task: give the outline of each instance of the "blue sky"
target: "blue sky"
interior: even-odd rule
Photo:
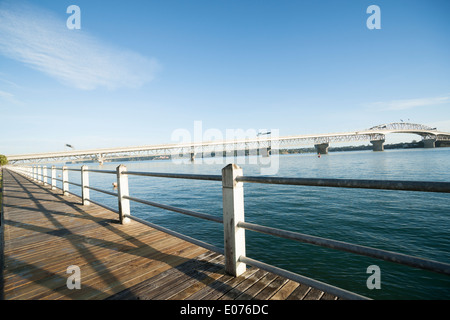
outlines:
[[[0,0],[0,126],[2,134],[0,154],[17,154],[65,150],[66,142],[81,149],[172,143],[171,134],[179,128],[194,131],[194,121],[202,121],[203,130],[217,129],[225,133],[226,129],[278,129],[280,135],[338,132],[360,130],[384,123],[406,121],[425,124],[450,132],[450,1],[348,0],[344,1],[252,0],[66,1],[42,1]],[[367,7],[374,4],[381,8],[381,29],[369,30],[366,25]],[[75,4],[81,8],[81,30],[68,30],[66,8]],[[406,136],[409,140],[421,138],[417,136]],[[388,136],[388,142],[400,139]]]

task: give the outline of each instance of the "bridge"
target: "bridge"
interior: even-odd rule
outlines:
[[[421,136],[425,148],[434,148],[437,141],[450,141],[450,132],[443,132],[425,125],[401,122],[378,125],[364,130],[352,132],[287,136],[278,136],[273,131],[270,135],[241,139],[234,139],[215,141],[189,142],[185,143],[141,146],[69,151],[14,155],[8,155],[9,163],[16,164],[78,162],[96,161],[100,162],[145,157],[168,157],[181,159],[186,158],[193,160],[198,155],[205,157],[213,157],[217,155],[229,156],[240,155],[256,155],[269,156],[272,151],[282,148],[291,148],[303,145],[313,144],[319,154],[326,154],[331,143],[336,143],[362,141],[370,141],[374,151],[383,151],[386,134],[399,133],[415,134]]]

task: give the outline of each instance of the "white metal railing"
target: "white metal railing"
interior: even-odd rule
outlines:
[[[85,165],[78,169],[65,167],[59,168],[52,166],[51,171],[51,176],[47,176],[47,166],[17,167],[8,167],[27,176],[34,181],[48,185],[47,177],[51,179],[51,188],[56,189],[56,180],[61,182],[63,195],[69,195],[69,185],[74,185],[81,188],[82,205],[87,205],[91,202],[118,213],[120,222],[125,224],[131,219],[181,238],[213,251],[225,254],[225,268],[228,273],[237,276],[246,271],[246,264],[263,269],[344,298],[353,299],[366,299],[366,297],[264,263],[247,257],[245,250],[245,230],[249,230],[288,239],[353,253],[444,274],[450,275],[450,264],[374,248],[269,227],[245,222],[243,183],[257,183],[327,187],[378,189],[450,193],[450,183],[446,182],[372,180],[344,179],[323,179],[244,176],[241,168],[234,164],[230,164],[222,169],[222,175],[203,175],[128,171],[125,165],[120,165],[114,170],[98,170],[90,169]],[[223,216],[219,217],[154,202],[134,197],[129,194],[128,175],[182,179],[189,179],[222,182],[223,210]],[[136,202],[223,224],[224,236],[224,249],[215,246],[133,216],[130,207],[130,201]],[[117,193],[89,186],[89,172],[116,175],[117,181]],[[90,198],[90,190],[117,197],[118,201],[118,209],[111,208]],[[81,172],[81,184],[68,181],[68,171]],[[62,171],[62,179],[56,178],[56,170]]]

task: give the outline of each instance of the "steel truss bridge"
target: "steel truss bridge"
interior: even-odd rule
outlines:
[[[287,136],[280,137],[273,134],[269,136],[230,140],[194,142],[186,143],[114,148],[87,150],[76,150],[33,154],[11,155],[7,157],[11,164],[28,164],[96,161],[101,163],[121,159],[156,157],[166,157],[182,159],[190,158],[192,160],[198,155],[206,156],[241,155],[249,154],[267,156],[278,149],[295,147],[314,144],[318,153],[327,154],[330,143],[369,141],[373,144],[373,151],[384,151],[385,135],[393,133],[406,133],[420,135],[426,148],[434,148],[436,141],[450,141],[450,132],[442,132],[425,125],[401,122],[380,125],[364,130],[351,132]]]

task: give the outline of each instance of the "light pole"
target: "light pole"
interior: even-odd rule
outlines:
[[[262,154],[264,157],[268,157],[270,155],[271,151],[271,142],[269,139],[269,143],[267,149],[266,148],[263,154]],[[257,134],[257,138],[258,137],[262,135],[270,135],[271,133],[271,131],[267,131],[265,132],[260,132]],[[259,147],[259,150],[260,154],[262,153],[262,149],[260,145]],[[260,142],[257,143],[260,144]]]
[[[269,131],[266,132],[260,132],[256,135],[258,136],[263,135],[268,135],[272,133]]]

